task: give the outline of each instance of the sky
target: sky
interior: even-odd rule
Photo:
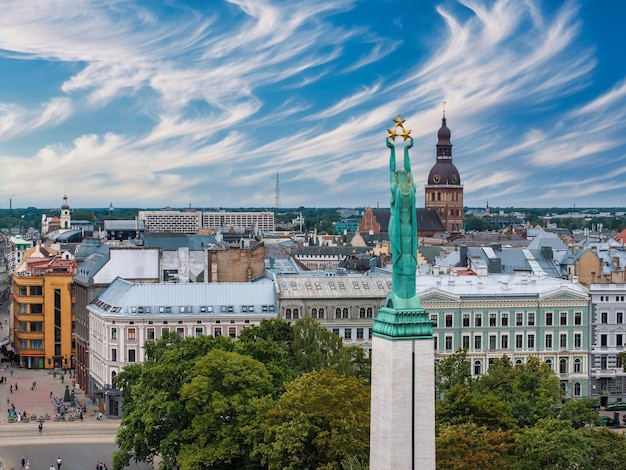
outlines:
[[[410,152],[418,204],[423,206],[423,187],[435,159],[435,147],[444,105],[453,148],[453,160],[461,176],[466,207],[626,207],[626,1],[612,0],[600,2],[567,0],[229,0],[93,0],[1,0],[0,5],[0,207],[58,207],[66,193],[71,207],[195,207],[199,208],[276,207],[277,190],[279,207],[389,207],[389,151],[384,141],[395,117],[401,115],[415,142]]]

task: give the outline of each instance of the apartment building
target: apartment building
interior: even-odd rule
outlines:
[[[247,212],[225,211],[185,211],[166,210],[162,211],[139,211],[138,219],[144,223],[146,231],[194,234],[203,229],[217,229],[233,227],[237,228],[250,227],[256,227],[259,232],[271,232],[275,231],[274,213],[270,211]]]

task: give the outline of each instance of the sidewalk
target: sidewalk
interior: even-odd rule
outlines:
[[[33,369],[9,368],[5,363],[0,368],[0,376],[6,377],[7,383],[0,384],[0,402],[3,406],[4,412],[0,413],[0,424],[9,423],[7,410],[13,403],[16,412],[24,412],[40,416],[47,414],[52,418],[57,414],[56,406],[50,401],[50,394],[63,399],[66,385],[71,394],[72,388],[72,382],[69,372],[65,374],[63,383],[59,373],[55,379],[50,371]],[[89,419],[95,408],[88,405],[88,398],[78,389],[74,389],[75,397],[88,408],[83,418]],[[33,382],[36,382],[36,388],[32,389]],[[11,393],[11,386],[14,391]],[[13,370],[13,376],[10,375]]]

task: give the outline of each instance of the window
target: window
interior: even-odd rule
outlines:
[[[482,337],[480,336],[475,336],[474,339],[474,349],[479,350],[481,349],[482,345]]]
[[[340,319],[341,317],[341,310],[340,308],[336,308],[335,313],[335,317],[336,319]]]
[[[135,340],[136,338],[136,329],[134,328],[129,328],[127,331],[127,339],[130,340]]]
[[[601,312],[601,323],[604,324],[608,323],[608,312]]]
[[[608,341],[608,336],[605,334],[601,335],[600,336],[600,346],[603,347],[607,347]]]
[[[616,323],[621,324],[623,323],[623,312],[616,312]]]
[[[545,322],[546,326],[552,326],[553,322],[553,313],[551,312],[546,312]]]
[[[236,327],[229,327],[229,336],[231,339],[235,339],[237,335],[236,334]]]
[[[117,339],[117,330],[116,328],[112,328],[111,331],[111,339],[113,339],[113,340]]]
[[[468,314],[463,314],[463,320],[462,318],[463,323],[463,327],[469,327],[470,325],[470,315]]]
[[[601,369],[606,370],[608,367],[608,360],[607,356],[602,356],[601,359],[601,366],[600,364]]]
[[[560,312],[560,326],[566,326],[567,324],[567,312]]]
[[[446,336],[445,339],[445,350],[447,351],[451,351],[452,349],[452,344],[453,340],[452,336]]]
[[[373,316],[373,309],[370,307],[368,307],[367,310],[367,318],[372,318]]]
[[[30,286],[30,296],[42,296],[42,286]]]
[[[565,358],[561,358],[559,361],[559,373],[562,374],[566,374],[567,372],[567,361]]]
[[[146,333],[146,338],[149,340],[154,340],[155,336],[155,332],[154,328],[147,328]]]
[[[361,307],[359,311],[359,318],[365,318],[366,316],[366,311],[364,307]]]
[[[581,325],[582,323],[582,313],[580,312],[575,312],[574,317],[574,321],[575,325]]]
[[[128,362],[136,362],[136,353],[135,349],[129,349],[128,352]]]
[[[220,327],[215,327],[214,330],[214,336],[217,337],[222,336],[222,328]]]
[[[180,338],[184,338],[185,336],[185,331],[184,327],[178,327],[177,329],[177,333]]]
[[[577,359],[574,360],[574,373],[581,373],[582,368],[581,361],[581,360],[577,358]]]
[[[288,308],[288,309],[285,310],[285,319],[289,319],[288,320],[292,319],[292,310]]]
[[[446,314],[445,319],[445,324],[446,328],[451,328],[453,325],[453,318],[451,314]]]
[[[42,314],[43,312],[43,305],[41,304],[30,304],[30,313],[33,314]]]
[[[339,328],[333,328],[332,332],[336,335],[339,336]]]
[[[545,337],[545,347],[548,348],[552,348],[552,334],[546,334]]]
[[[506,335],[502,335],[501,338],[501,348],[504,349],[508,349],[509,345],[508,346],[508,341],[509,337]]]
[[[462,338],[462,347],[465,349],[469,349],[470,345],[470,336],[468,335],[463,335]]]
[[[357,328],[356,336],[357,340],[363,340],[364,338],[364,332],[363,328]]]
[[[579,348],[582,346],[581,341],[582,340],[582,336],[580,333],[576,333],[574,336],[574,346],[575,348]]]
[[[616,346],[621,347],[623,346],[623,335],[621,334],[617,334],[616,337]]]
[[[482,325],[482,315],[480,314],[475,314],[475,327],[481,327]]]
[[[552,368],[552,360],[550,359],[546,359],[545,362],[548,366],[551,370]]]
[[[495,350],[497,346],[497,337],[494,335],[490,335],[489,338],[489,349],[491,350]]]
[[[203,328],[201,327],[196,327],[195,330],[195,337],[201,337],[203,334]]]
[[[566,349],[567,347],[567,334],[560,334],[560,348],[562,349]]]
[[[169,328],[167,327],[162,327],[161,332],[161,337],[162,337],[167,333],[169,332]]]
[[[342,311],[342,318],[346,319],[349,318],[349,312],[348,308],[343,308]]]
[[[352,329],[350,328],[345,328],[344,331],[344,339],[349,340],[353,339],[352,338]]]
[[[481,362],[477,360],[477,361],[474,362],[474,375],[480,375],[482,371],[482,366]]]
[[[33,332],[42,332],[43,330],[43,322],[30,322],[30,331]]]
[[[523,313],[516,313],[516,326],[523,326]]]
[[[507,313],[503,313],[501,316],[501,326],[506,327],[508,326],[508,315]]]
[[[576,396],[580,396],[581,394],[581,384],[577,382],[574,385],[574,395]]]
[[[19,295],[22,296],[26,296],[27,294],[27,287],[25,286],[19,286]]]
[[[117,362],[117,349],[115,348],[114,347],[111,351],[111,361],[113,362]]]
[[[19,309],[18,309],[20,314],[26,314],[27,312],[27,304],[19,304]]]
[[[527,337],[527,348],[530,349],[534,348],[535,337],[534,334],[528,334]]]
[[[437,336],[433,336],[434,344],[434,350],[437,350],[438,344],[438,338]]]
[[[516,334],[516,348],[518,349],[522,349],[523,347],[523,335],[518,334],[517,336]]]
[[[533,312],[529,312],[528,314],[527,312],[528,326],[534,326],[535,324],[535,313]]]
[[[32,340],[31,339],[30,344],[31,349],[43,349],[43,340]]]
[[[492,327],[496,327],[497,325],[497,314],[495,313],[490,313],[489,316],[489,326]]]
[[[430,316],[430,320],[433,327],[433,328],[437,328],[438,325],[437,322],[438,317],[437,314],[431,314]]]

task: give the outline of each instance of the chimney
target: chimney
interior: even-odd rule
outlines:
[[[466,268],[468,265],[468,248],[465,244],[460,247],[460,266]]]
[[[548,260],[554,259],[553,258],[553,251],[551,246],[543,245],[545,246],[541,246],[541,253],[542,257]]]

